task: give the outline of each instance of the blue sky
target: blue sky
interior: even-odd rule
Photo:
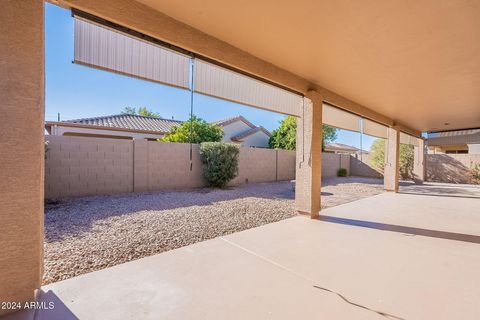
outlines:
[[[56,120],[59,112],[62,120],[113,114],[119,114],[124,107],[145,107],[159,113],[162,117],[183,120],[188,119],[190,110],[190,93],[187,91],[78,65],[72,63],[73,57],[73,19],[69,11],[46,2],[46,105],[45,120]],[[213,121],[241,114],[255,124],[263,126],[271,131],[278,127],[278,123],[283,119],[283,115],[237,104],[196,94],[194,98],[194,114],[208,121]],[[360,133],[339,130],[337,142],[360,147]],[[375,138],[364,136],[363,141],[363,149],[368,149]]]

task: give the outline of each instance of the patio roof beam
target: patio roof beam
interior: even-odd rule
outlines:
[[[325,101],[340,108],[388,126],[401,125],[403,131],[419,138],[420,132],[405,125],[396,123],[393,119],[374,111],[369,108],[342,96],[272,64],[236,47],[166,15],[147,6],[132,0],[48,0],[51,2],[67,8],[77,9],[144,34],[209,59],[220,64],[289,89],[305,95],[309,90],[315,90],[323,96]]]

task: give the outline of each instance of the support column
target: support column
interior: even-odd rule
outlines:
[[[321,199],[320,200],[321,188],[321,172],[322,140],[322,98],[316,91],[309,91],[306,96],[303,113],[302,111],[303,116],[297,119],[296,154],[296,177],[295,196],[296,210],[301,213],[305,214],[309,214],[311,218],[317,218],[319,215]]]
[[[26,302],[34,300],[34,290],[40,287],[41,283],[43,262],[43,228],[44,151],[44,0],[1,0],[0,5],[0,169],[0,301]],[[0,315],[13,310],[0,309]]]
[[[388,128],[387,133],[388,136],[386,141],[385,152],[384,184],[385,190],[390,191],[398,192],[399,172],[399,157],[400,135],[400,131],[395,128]]]
[[[417,184],[422,184],[425,180],[425,171],[426,173],[425,166],[425,153],[426,153],[424,140],[419,138],[418,139],[418,146],[414,146],[414,155],[413,176],[414,182]]]

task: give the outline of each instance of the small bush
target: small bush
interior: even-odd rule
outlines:
[[[235,145],[218,142],[205,142],[200,145],[200,153],[203,163],[206,164],[204,175],[210,186],[223,188],[227,185],[229,181],[236,177],[238,170],[239,147]]]
[[[346,177],[347,175],[347,170],[344,168],[340,168],[339,170],[338,168],[337,175],[339,177]]]

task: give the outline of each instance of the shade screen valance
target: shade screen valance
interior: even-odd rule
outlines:
[[[97,24],[79,17],[75,17],[74,58],[74,62],[80,64],[115,72],[176,87],[189,89],[190,57],[165,48],[159,45],[139,39],[129,35],[102,25]]]
[[[363,119],[363,132],[364,134],[380,138],[382,138],[386,139],[387,137],[387,133],[388,127],[384,125],[378,123],[367,119]]]
[[[360,132],[361,130],[360,125],[361,117],[345,111],[339,108],[334,107],[327,104],[323,104],[322,121],[323,123],[337,128],[344,129],[352,131]]]
[[[408,134],[401,132],[400,133],[400,143],[403,144],[411,145],[415,146],[419,146],[419,138],[417,138]]]
[[[233,71],[196,58],[194,61],[194,91],[203,94],[263,109],[289,115],[301,116],[302,112],[303,97],[289,91]]]

